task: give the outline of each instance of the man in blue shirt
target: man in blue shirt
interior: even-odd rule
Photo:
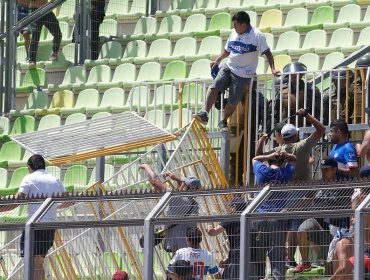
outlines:
[[[357,155],[356,150],[354,146],[349,140],[349,134],[348,127],[347,123],[343,120],[339,119],[334,121],[330,125],[330,133],[331,143],[335,144],[329,155],[329,156],[333,158],[338,162],[337,179],[351,179],[358,176],[358,166]]]

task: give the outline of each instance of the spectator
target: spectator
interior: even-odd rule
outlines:
[[[15,3],[17,4],[16,15],[16,21],[18,22],[27,17],[30,13],[34,11],[34,9],[29,9],[29,0],[19,0]],[[23,35],[24,41],[24,45],[26,52],[26,60],[30,60],[29,59],[30,37],[33,32],[34,26],[33,24],[30,24],[18,32]]]
[[[99,54],[99,27],[102,22],[103,22],[105,15],[105,0],[91,0],[91,8],[90,12],[91,26],[90,24],[91,30],[90,45],[91,51],[91,55],[90,55],[92,60],[96,60],[98,58]]]
[[[186,235],[187,229],[196,226],[196,223],[192,224],[179,224],[167,225],[165,228],[165,237],[163,240],[164,249],[169,252],[175,252],[179,249],[187,246]],[[171,217],[182,216],[194,216],[199,214],[199,206],[197,202],[193,197],[181,196],[170,200],[167,215]],[[179,191],[193,191],[201,188],[201,184],[198,178],[193,176],[180,178],[171,172],[168,172],[163,175],[177,182]],[[163,192],[170,191],[171,189],[161,181],[159,177],[148,164],[142,164],[138,167],[148,173],[148,179],[156,191],[157,190]]]
[[[240,220],[233,222],[221,222],[218,226],[214,227],[210,225],[207,228],[207,233],[211,236],[216,236],[220,234],[225,231],[228,237],[229,245],[229,249],[228,258],[224,260],[220,263],[220,266],[225,268],[222,274],[222,279],[235,279],[239,280],[240,251]],[[245,210],[247,205],[245,201],[241,197],[236,197],[231,201],[226,203],[228,212],[231,214],[234,213],[240,213]]]
[[[173,279],[180,280],[196,280],[195,276],[194,278],[193,275],[193,268],[189,261],[181,260],[177,260],[173,263],[172,268],[176,278]]]
[[[358,176],[358,166],[356,150],[353,144],[349,140],[349,134],[348,127],[347,123],[343,120],[335,120],[330,125],[330,135],[331,141],[334,145],[329,155],[331,157],[335,159],[338,163],[337,178],[340,179],[350,179]]]
[[[370,131],[369,129],[366,133],[362,143],[360,144],[356,144],[356,151],[359,158],[361,158],[365,156],[366,161],[368,164],[360,169],[359,175],[362,177],[364,177],[370,170],[370,164],[369,166],[370,160]],[[365,111],[368,115],[368,124],[370,127],[370,107],[369,107],[365,109]]]
[[[35,29],[33,33],[32,32],[32,37],[30,47],[30,61],[29,68],[36,68],[36,61],[38,46],[40,38],[41,31],[43,26],[45,26],[53,36],[53,45],[52,52],[50,55],[49,60],[54,61],[58,60],[58,52],[60,47],[62,36],[61,29],[60,31],[59,23],[56,17],[52,11],[50,11],[44,15],[35,22]],[[48,0],[35,0],[30,2],[30,9],[37,9],[48,3]]]
[[[113,276],[112,280],[129,280],[127,272],[119,270],[120,271],[115,272],[115,274]]]
[[[170,278],[175,276],[173,268],[173,264],[178,260],[182,260],[189,261],[193,269],[193,276],[197,279],[202,279],[206,280],[208,274],[213,275],[217,279],[221,279],[221,276],[219,270],[211,253],[205,250],[201,249],[200,244],[202,241],[202,232],[196,227],[187,229],[186,237],[188,247],[177,250],[174,256],[170,262],[167,269],[167,274]]]

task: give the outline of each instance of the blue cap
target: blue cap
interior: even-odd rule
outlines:
[[[221,68],[222,63],[220,62],[218,62],[218,63],[214,65],[211,69],[211,75],[213,78],[214,80],[218,74],[218,73]]]

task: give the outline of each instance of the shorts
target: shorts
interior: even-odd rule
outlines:
[[[46,256],[46,255],[49,250],[53,245],[54,242],[55,230],[38,230],[34,232],[34,237],[33,250],[34,256]],[[21,237],[20,244],[20,248],[21,252],[19,256],[24,257],[24,248],[25,232],[23,230]]]
[[[214,80],[210,88],[215,88],[220,92],[224,92],[229,87],[229,92],[228,103],[233,105],[237,105],[241,101],[245,95],[245,89],[249,86],[251,79],[249,78],[244,78],[233,74],[225,63],[221,68],[218,74]]]

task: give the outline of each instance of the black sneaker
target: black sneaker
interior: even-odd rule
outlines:
[[[193,117],[199,120],[203,125],[207,125],[209,119],[208,116],[207,112],[202,110],[203,111],[199,111],[197,114],[196,113]]]
[[[223,121],[219,122],[218,127],[222,133],[222,131],[227,131],[229,130],[227,121],[225,120],[221,120]]]

